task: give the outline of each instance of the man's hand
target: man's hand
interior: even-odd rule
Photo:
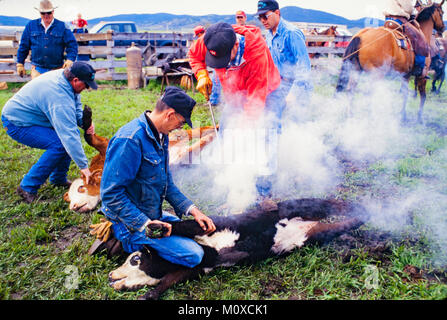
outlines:
[[[17,63],[16,66],[17,70],[17,74],[21,77],[24,77],[26,74],[26,72],[23,64],[19,63]]]
[[[198,209],[199,208],[193,207],[190,212],[191,216],[193,216],[195,220],[206,233],[204,234],[208,234],[213,232],[217,229],[216,228],[213,221],[207,216]]]
[[[70,60],[66,60],[63,65],[62,67],[63,69],[71,67],[73,65],[73,61]]]
[[[93,121],[91,125],[88,129],[87,128],[86,134],[90,135],[94,135],[95,133],[95,127]]]
[[[204,96],[207,101],[209,101],[209,96],[211,95],[213,83],[209,76],[208,71],[205,69],[198,71],[197,75],[197,79],[198,83],[196,89]]]
[[[168,231],[164,232],[163,237],[169,237],[171,235],[172,229],[172,225],[168,223],[157,220],[153,220],[149,222],[146,228],[150,228],[148,227],[152,224],[161,225],[163,229],[165,229]]]
[[[89,179],[91,175],[91,173],[89,169],[90,168],[87,168],[79,170],[81,171],[81,176],[84,177],[85,177],[85,183],[87,184],[89,183]]]

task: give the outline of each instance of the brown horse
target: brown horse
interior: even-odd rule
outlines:
[[[385,74],[394,71],[400,72],[403,76],[401,92],[403,93],[404,101],[402,111],[402,120],[406,122],[406,107],[408,95],[408,84],[414,64],[415,56],[409,41],[402,33],[402,26],[394,30],[383,27],[377,28],[367,28],[362,30],[354,36],[345,52],[343,59],[344,59],[336,90],[337,92],[341,92],[347,89],[350,78],[350,73],[353,69],[357,71],[370,71],[379,69]],[[418,14],[417,19],[425,36],[427,43],[430,43],[433,28],[439,32],[444,31],[443,12],[442,6],[445,0],[439,4],[435,3],[425,8]],[[426,97],[425,89],[426,79],[421,77],[418,87],[421,96],[421,100],[418,115],[418,122],[422,123],[422,115]],[[426,65],[430,66],[430,58],[427,58]]]
[[[312,35],[317,35],[332,36],[336,36],[338,35],[337,30],[337,26],[332,26],[327,29],[321,32],[318,32],[315,27],[310,34]],[[308,42],[308,46],[311,47],[324,47],[329,42]],[[311,58],[317,58],[322,54],[316,53],[310,53],[309,56]]]

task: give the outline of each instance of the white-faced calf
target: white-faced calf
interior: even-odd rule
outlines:
[[[195,239],[203,248],[205,253],[200,265],[191,269],[173,264],[163,259],[154,251],[149,248],[145,250],[132,253],[127,259],[123,265],[109,274],[110,285],[117,290],[135,290],[145,286],[157,286],[152,290],[148,291],[142,298],[147,299],[158,299],[161,293],[176,283],[196,276],[201,272],[207,272],[217,267],[256,263],[269,257],[283,255],[310,243],[324,243],[344,233],[359,227],[366,221],[367,217],[365,210],[359,205],[336,200],[308,199],[279,202],[277,210],[265,211],[258,209],[253,209],[241,215],[225,216],[212,216],[217,229],[213,234],[203,235],[203,231],[194,220],[187,220],[172,223],[172,234],[180,235]],[[320,222],[331,215],[344,216],[342,221],[331,223]]]
[[[91,161],[89,168],[92,175],[90,176],[88,185],[84,176],[73,181],[69,189],[69,191],[64,194],[64,200],[70,203],[69,206],[70,210],[71,210],[83,213],[94,210],[98,205],[100,201],[100,185],[109,139],[93,134],[87,134],[87,129],[92,125],[92,109],[85,104],[83,114],[83,120],[84,138],[89,145],[93,147],[99,152]]]

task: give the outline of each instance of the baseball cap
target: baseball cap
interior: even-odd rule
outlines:
[[[193,109],[196,104],[196,101],[190,97],[181,89],[177,87],[171,86],[167,86],[161,98],[162,101],[171,108],[175,110],[176,112],[184,117],[187,124],[192,128],[193,128],[191,121],[191,114]]]
[[[200,33],[205,32],[205,28],[201,25],[199,25],[194,28],[194,32],[195,36],[198,36]]]
[[[98,86],[94,80],[96,71],[94,70],[92,66],[87,63],[79,61],[75,61],[71,67],[70,70],[72,74],[85,83],[91,88],[95,90],[96,90]]]
[[[244,11],[240,10],[236,12],[236,16],[242,16],[246,17],[246,15]]]
[[[260,0],[262,1],[258,1],[258,10],[256,14],[257,15],[265,14],[266,12],[270,11],[274,11],[280,8],[277,1],[273,0]]]
[[[234,46],[236,42],[236,36],[235,32],[233,28],[230,24],[226,23],[216,23],[208,28],[204,36],[204,43],[207,49],[205,60],[206,63],[209,67],[218,69],[224,68],[229,64],[231,57],[231,51]]]

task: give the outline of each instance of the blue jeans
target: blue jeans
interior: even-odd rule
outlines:
[[[278,141],[268,141],[271,139],[278,139],[278,137],[281,133],[282,129],[282,121],[283,113],[286,107],[286,98],[289,93],[293,83],[282,80],[280,86],[274,91],[267,96],[265,107],[265,110],[268,121],[268,130],[276,130],[277,135],[272,136],[268,135],[266,143],[272,148],[277,146]],[[276,173],[277,163],[277,150],[272,150],[268,153],[270,157],[268,165],[272,172],[272,174],[267,176],[258,176],[256,180],[256,188],[259,197],[272,197],[272,182]]]
[[[124,251],[130,253],[141,250],[146,245],[157,251],[158,255],[169,262],[187,267],[192,268],[200,264],[204,254],[202,247],[192,239],[175,235],[168,237],[157,239],[146,238],[145,231],[131,233],[121,221],[112,221],[113,225],[112,226],[115,238],[122,243]],[[170,222],[179,221],[179,218],[169,213],[163,212],[162,216],[159,220],[165,222]]]
[[[8,135],[13,139],[20,143],[28,146],[34,148],[42,149],[46,150],[21,181],[20,185],[23,190],[30,193],[36,194],[41,185],[49,178],[50,183],[55,184],[64,184],[67,180],[67,173],[70,165],[71,159],[61,142],[54,129],[50,128],[37,126],[25,127],[17,127],[2,116],[2,121]]]
[[[221,101],[221,90],[222,92],[221,84],[217,75],[216,72],[213,72],[212,80],[213,84],[212,91],[210,96],[210,100],[211,104],[216,105],[218,105]]]

